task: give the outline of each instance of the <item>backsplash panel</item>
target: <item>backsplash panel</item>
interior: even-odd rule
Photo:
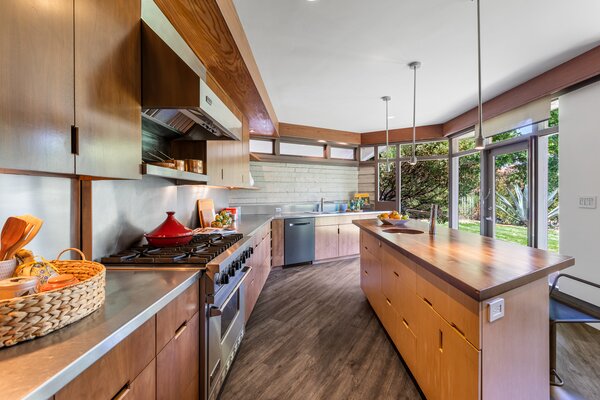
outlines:
[[[54,259],[61,250],[76,246],[77,238],[74,225],[74,216],[78,210],[73,208],[72,195],[74,185],[78,185],[77,181],[67,178],[30,176],[20,175],[0,174],[0,186],[4,189],[0,201],[0,224],[4,224],[5,220],[10,216],[31,214],[44,220],[44,224],[39,233],[27,247],[36,254],[48,259]]]
[[[227,207],[229,198],[228,190],[203,186],[174,186],[172,182],[166,179],[148,176],[144,176],[142,180],[134,181],[95,181],[92,186],[93,196],[93,258],[96,259],[136,244],[143,240],[143,234],[152,230],[166,218],[165,211],[175,211],[177,219],[190,228],[198,227],[199,223],[196,203],[199,198],[210,198],[214,200],[216,209]]]
[[[260,190],[242,190],[231,192],[229,200],[230,205],[239,206],[258,204],[286,204],[318,202],[322,197],[329,201],[348,201],[358,190],[358,167],[352,166],[333,166],[313,164],[279,163],[262,162],[252,161],[249,166],[256,186]]]

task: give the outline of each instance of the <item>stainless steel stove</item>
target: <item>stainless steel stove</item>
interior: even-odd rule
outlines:
[[[252,241],[237,233],[227,235],[213,234],[197,234],[188,245],[173,247],[157,248],[146,245],[134,247],[100,259],[108,270],[119,270],[194,269],[202,272],[200,288],[201,310],[204,306],[205,318],[201,319],[200,334],[201,373],[200,380],[202,399],[215,399],[218,395],[225,378],[230,369],[244,334],[245,309],[243,284],[252,267],[247,264],[254,251]]]

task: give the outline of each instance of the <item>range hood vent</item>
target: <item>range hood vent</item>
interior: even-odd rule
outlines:
[[[206,70],[200,61],[152,0],[142,0],[142,114],[143,128],[150,131],[165,133],[188,140],[241,140],[242,123],[235,115],[209,87],[206,82]]]

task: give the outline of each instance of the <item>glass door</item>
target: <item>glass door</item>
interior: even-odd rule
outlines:
[[[486,212],[486,235],[502,240],[523,245],[531,245],[530,177],[530,159],[527,141],[488,150],[487,157],[488,161],[487,170],[487,192],[484,201]]]

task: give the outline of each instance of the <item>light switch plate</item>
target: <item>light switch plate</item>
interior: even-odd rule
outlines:
[[[578,202],[579,208],[592,209],[596,209],[597,207],[597,196],[580,196]]]
[[[487,303],[488,309],[488,318],[489,322],[493,322],[503,317],[504,317],[505,310],[504,299],[502,298],[499,298],[492,300]]]

